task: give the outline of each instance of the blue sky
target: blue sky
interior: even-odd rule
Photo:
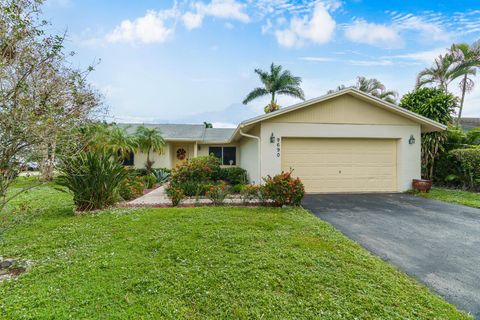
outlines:
[[[71,59],[74,64],[84,68],[97,59],[102,59],[89,79],[103,93],[110,110],[109,120],[120,122],[159,122],[182,123],[213,122],[215,126],[231,126],[244,119],[261,113],[268,98],[258,100],[245,107],[240,103],[249,91],[260,84],[253,71],[256,67],[267,69],[272,61],[281,65],[303,79],[302,85],[307,98],[317,97],[340,84],[351,85],[357,76],[374,77],[401,94],[413,89],[416,74],[454,42],[472,42],[480,38],[480,7],[477,1],[370,1],[363,0],[343,1],[334,0],[314,1],[268,0],[133,1],[122,0],[48,0],[43,9],[46,19],[52,22],[52,32],[68,31],[67,48],[78,53]],[[476,89],[466,97],[465,116],[480,116],[480,75]],[[278,97],[279,105],[286,106],[299,101],[287,97]]]

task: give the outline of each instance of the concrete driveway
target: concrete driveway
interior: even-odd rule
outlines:
[[[393,264],[403,271],[422,282],[459,308],[471,313],[475,318],[480,319],[480,209],[476,209],[413,196],[405,194],[320,194],[306,196],[303,205],[321,219],[329,222],[347,236],[356,241],[372,253]]]

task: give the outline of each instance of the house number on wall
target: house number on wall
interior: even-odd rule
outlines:
[[[280,157],[280,149],[281,151],[280,146],[280,138],[277,138],[277,150],[276,148],[277,152],[277,157]]]

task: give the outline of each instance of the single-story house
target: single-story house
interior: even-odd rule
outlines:
[[[251,183],[260,184],[262,177],[290,170],[303,181],[307,192],[400,192],[410,189],[412,179],[421,177],[421,133],[446,130],[446,126],[365,93],[353,88],[349,88],[344,90],[299,103],[276,111],[243,121],[235,129],[207,128],[203,125],[176,125],[170,124],[146,125],[158,128],[167,142],[164,153],[153,155],[154,167],[172,168],[192,157],[213,154],[219,158],[224,166],[239,166],[246,169]],[[135,154],[132,164],[136,167],[143,167],[146,161],[146,154]],[[135,131],[135,125],[130,125],[130,130]]]

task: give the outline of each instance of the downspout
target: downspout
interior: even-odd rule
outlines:
[[[257,140],[258,150],[258,184],[262,185],[261,172],[261,141],[260,137],[244,133],[241,128],[240,130],[240,135],[245,137],[255,139]]]

